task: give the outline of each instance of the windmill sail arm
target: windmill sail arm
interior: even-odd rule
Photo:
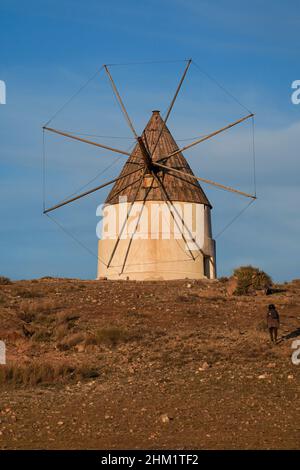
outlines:
[[[154,178],[158,184],[161,188],[163,196],[164,199],[166,203],[172,218],[177,227],[181,233],[182,237],[188,248],[191,257],[195,262],[195,258],[193,254],[193,253],[188,245],[184,232],[180,226],[172,210],[170,209],[169,205],[170,203],[174,210],[174,206],[173,203],[170,199],[163,184],[161,180],[155,172],[153,170],[152,174]],[[186,227],[184,223],[184,221],[181,217],[181,221],[185,229],[186,229]]]
[[[170,104],[165,118],[161,126],[158,137],[153,148],[152,153],[153,154],[160,140],[162,134],[169,118],[178,95],[184,81],[189,68],[193,60],[189,59],[185,68],[184,72],[178,85],[173,98]]]
[[[148,195],[152,188],[153,184],[153,181],[151,185],[148,189],[144,197],[141,209],[135,225],[133,233],[132,233],[127,247],[122,266],[121,273],[119,274],[123,274],[126,264],[129,253],[133,239],[137,230],[139,224],[141,219],[143,210],[145,206]]]
[[[211,185],[218,187],[221,189],[231,192],[239,194],[249,198],[256,199],[257,199],[257,197],[253,195],[244,192],[225,185],[215,182],[211,180],[205,179],[182,171],[159,163],[154,163],[155,166],[166,169],[173,172],[183,175],[187,176],[194,179],[205,183]]]
[[[127,122],[135,138],[138,139],[138,136],[131,120],[125,106],[118,90],[110,72],[107,65],[104,65],[104,68],[109,79],[115,96],[121,108]]]
[[[45,210],[44,209],[44,214],[48,213],[77,200],[97,191],[124,178],[139,171],[141,169],[137,169],[133,171],[114,179],[94,188],[90,190],[80,194],[72,198],[71,198]]]
[[[113,91],[114,94],[119,104],[127,122],[140,148],[143,158],[146,167],[150,170],[151,161],[151,157],[149,152],[147,148],[145,146],[143,141],[141,137],[139,137],[134,127],[131,119],[130,118],[126,108],[119,92],[107,65],[104,66],[104,67],[111,84]]]
[[[135,191],[134,197],[127,212],[126,217],[124,221],[120,231],[119,231],[117,239],[110,256],[107,266],[109,268],[111,264],[116,251],[122,235],[125,228],[128,220],[130,216],[130,214],[136,200],[141,187],[142,186],[143,178],[146,172],[145,168],[142,175],[140,179],[139,183],[137,186],[136,193]]]
[[[173,156],[178,154],[211,138],[235,126],[254,116],[254,114],[252,113],[224,127],[205,136],[199,139],[198,139],[190,144],[179,149],[171,153],[165,157],[159,159],[159,161],[165,161],[172,157]]]
[[[51,128],[45,126],[43,129],[50,132],[69,138],[80,142],[89,144],[98,147],[106,149],[116,153],[121,154],[128,156],[131,156],[131,154],[125,151],[118,149],[102,144],[82,138],[66,132]]]

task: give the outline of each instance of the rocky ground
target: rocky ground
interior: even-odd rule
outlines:
[[[226,282],[213,281],[133,282],[48,279],[20,281],[0,286],[0,339],[6,342],[7,364],[0,366],[0,449],[7,449],[141,449],[243,449],[300,449],[300,367],[291,362],[293,340],[300,339],[300,280],[277,287],[272,295],[235,296],[226,294]],[[282,318],[279,344],[271,345],[265,326],[266,305],[275,303]]]

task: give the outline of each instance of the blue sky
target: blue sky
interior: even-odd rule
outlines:
[[[104,63],[121,63],[144,61],[181,60],[190,57],[256,114],[256,144],[258,201],[217,239],[218,265],[219,275],[227,275],[238,265],[251,263],[265,269],[277,282],[299,277],[299,240],[300,236],[299,205],[299,157],[300,107],[291,103],[291,83],[300,77],[299,57],[300,49],[300,4],[296,1],[223,1],[169,0],[129,1],[59,0],[29,1],[0,0],[1,30],[0,80],[5,80],[7,88],[7,105],[0,105],[0,221],[0,273],[14,279],[38,277],[46,275],[95,278],[97,258],[86,251],[41,213],[43,204],[41,163],[42,143],[41,127],[80,86]],[[213,130],[243,115],[245,111],[193,66],[176,105],[168,126],[178,140],[189,138]],[[103,153],[47,136],[47,203],[55,202],[86,183],[110,164],[115,164],[96,180],[101,184],[104,177],[114,177],[122,167],[122,161]],[[246,191],[253,189],[251,158],[251,129],[247,124],[186,154],[195,174],[239,187]],[[151,109],[166,109],[184,66],[183,62],[111,68],[137,127],[141,130],[150,116]],[[53,122],[57,127],[125,138],[105,141],[125,149],[131,146],[130,134],[123,121],[104,76],[100,73],[86,88]],[[96,253],[96,206],[105,199],[106,191],[55,214],[56,220],[92,251]],[[244,207],[246,200],[203,186],[213,205],[213,227],[216,234]]]

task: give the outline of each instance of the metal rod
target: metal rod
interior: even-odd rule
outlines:
[[[196,176],[168,166],[162,164],[156,163],[152,163],[156,166],[175,172],[203,182],[220,188],[225,190],[228,191],[242,195],[249,198],[256,199],[257,199],[257,197],[253,195],[248,194],[244,192],[216,182]]]
[[[190,66],[192,62],[192,59],[189,59],[187,63],[186,67],[180,81],[178,85],[174,96],[171,102],[169,107],[165,118],[162,124],[159,135],[152,151],[152,156],[158,144],[171,112],[180,90],[186,75]]]
[[[92,193],[101,189],[113,183],[139,171],[140,171],[140,169],[136,169],[136,170],[114,179],[108,182],[90,190],[83,193],[68,200],[58,204],[54,206],[43,211],[44,214],[46,214],[61,207],[77,200]]]
[[[127,156],[131,156],[131,154],[125,151],[117,149],[95,142],[85,139],[78,137],[66,132],[60,131],[52,128],[46,127],[42,128],[50,132],[76,140],[85,143],[89,144],[112,151],[116,153],[122,154]]]
[[[104,65],[105,70],[108,76],[110,81],[115,95],[120,105],[124,115],[128,123],[128,124],[132,131],[136,139],[138,139],[138,136],[135,130],[131,120],[128,114],[124,104],[119,93],[114,81],[111,75],[107,65]]]
[[[158,161],[165,161],[175,155],[188,149],[217,135],[224,131],[229,129],[242,122],[254,116],[254,114],[252,113],[248,115],[224,127],[206,136],[195,141],[190,144],[175,151],[165,157],[159,159]]]

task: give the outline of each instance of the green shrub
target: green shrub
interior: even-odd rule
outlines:
[[[242,266],[234,270],[233,275],[237,280],[237,287],[234,294],[241,295],[246,295],[254,292],[257,290],[264,290],[271,287],[272,283],[271,277],[263,271],[259,270],[259,268],[254,267],[250,266]]]

